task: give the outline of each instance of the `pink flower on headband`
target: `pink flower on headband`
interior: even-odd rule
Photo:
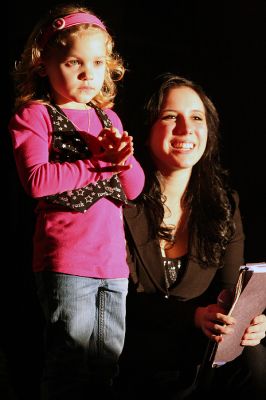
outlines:
[[[59,30],[64,29],[64,28],[66,24],[64,18],[58,18],[54,20],[52,24],[52,26],[54,29],[55,30]]]
[[[48,26],[40,34],[39,45],[44,48],[48,41],[57,31],[65,29],[77,25],[86,24],[90,24],[95,25],[106,31],[106,27],[99,18],[91,14],[82,12],[73,13],[63,17],[57,18]]]

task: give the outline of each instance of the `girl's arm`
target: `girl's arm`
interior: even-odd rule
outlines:
[[[12,138],[15,159],[20,179],[25,190],[31,197],[38,198],[79,188],[102,179],[110,178],[113,172],[105,172],[103,173],[91,170],[93,165],[89,159],[61,163],[48,161],[52,138],[52,128],[49,115],[45,106],[38,104],[31,104],[17,112],[10,121],[9,128]]]

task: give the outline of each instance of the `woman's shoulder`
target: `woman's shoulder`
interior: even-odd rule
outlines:
[[[124,217],[128,220],[133,220],[141,215],[143,218],[143,210],[140,210],[136,203],[134,202],[136,201],[129,201],[127,205],[123,207],[123,211]]]
[[[227,192],[229,200],[229,201],[232,207],[233,206],[234,208],[238,208],[239,204],[239,194],[237,190],[235,189],[231,189]]]

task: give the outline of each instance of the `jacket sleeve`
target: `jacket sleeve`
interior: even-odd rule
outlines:
[[[233,197],[235,201],[235,209],[233,217],[234,222],[235,226],[235,231],[234,235],[227,246],[224,259],[224,266],[221,271],[221,284],[222,288],[228,289],[232,289],[237,281],[239,272],[239,268],[244,262],[244,244],[245,238],[240,210],[239,205],[239,197],[237,192],[234,192]]]
[[[211,303],[216,302],[218,294],[224,289],[233,290],[238,278],[239,274],[239,270],[240,266],[244,264],[244,244],[245,238],[240,210],[239,205],[239,197],[237,192],[233,192],[233,196],[235,207],[233,218],[235,226],[235,232],[232,238],[228,244],[225,253],[224,260],[224,264],[222,268],[218,270],[204,297],[203,295],[205,305]]]

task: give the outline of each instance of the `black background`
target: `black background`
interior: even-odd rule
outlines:
[[[119,114],[125,127],[133,136],[141,135],[138,125],[138,119],[149,84],[157,74],[168,71],[184,75],[202,85],[215,104],[220,115],[222,136],[222,159],[225,167],[230,170],[233,184],[240,194],[240,205],[246,237],[245,262],[266,261],[265,218],[265,197],[266,169],[265,165],[266,105],[266,1],[160,1],[159,6],[147,1],[80,1],[94,11],[106,24],[116,43],[116,49],[125,60],[127,72],[119,88],[115,109]],[[12,81],[9,74],[24,45],[26,39],[37,20],[49,8],[59,1],[36,2],[33,8],[28,1],[11,1],[2,17],[7,19],[8,27],[2,41],[7,37],[7,55],[2,53],[2,61],[8,68],[3,84],[7,82],[2,133],[1,160],[2,181],[3,249],[1,283],[2,318],[7,322],[1,332],[12,366],[14,385],[19,388],[21,398],[37,398],[38,379],[42,356],[41,335],[42,319],[33,287],[31,271],[31,240],[34,222],[33,213],[34,202],[25,195],[17,179],[7,125],[12,112],[13,98]]]

